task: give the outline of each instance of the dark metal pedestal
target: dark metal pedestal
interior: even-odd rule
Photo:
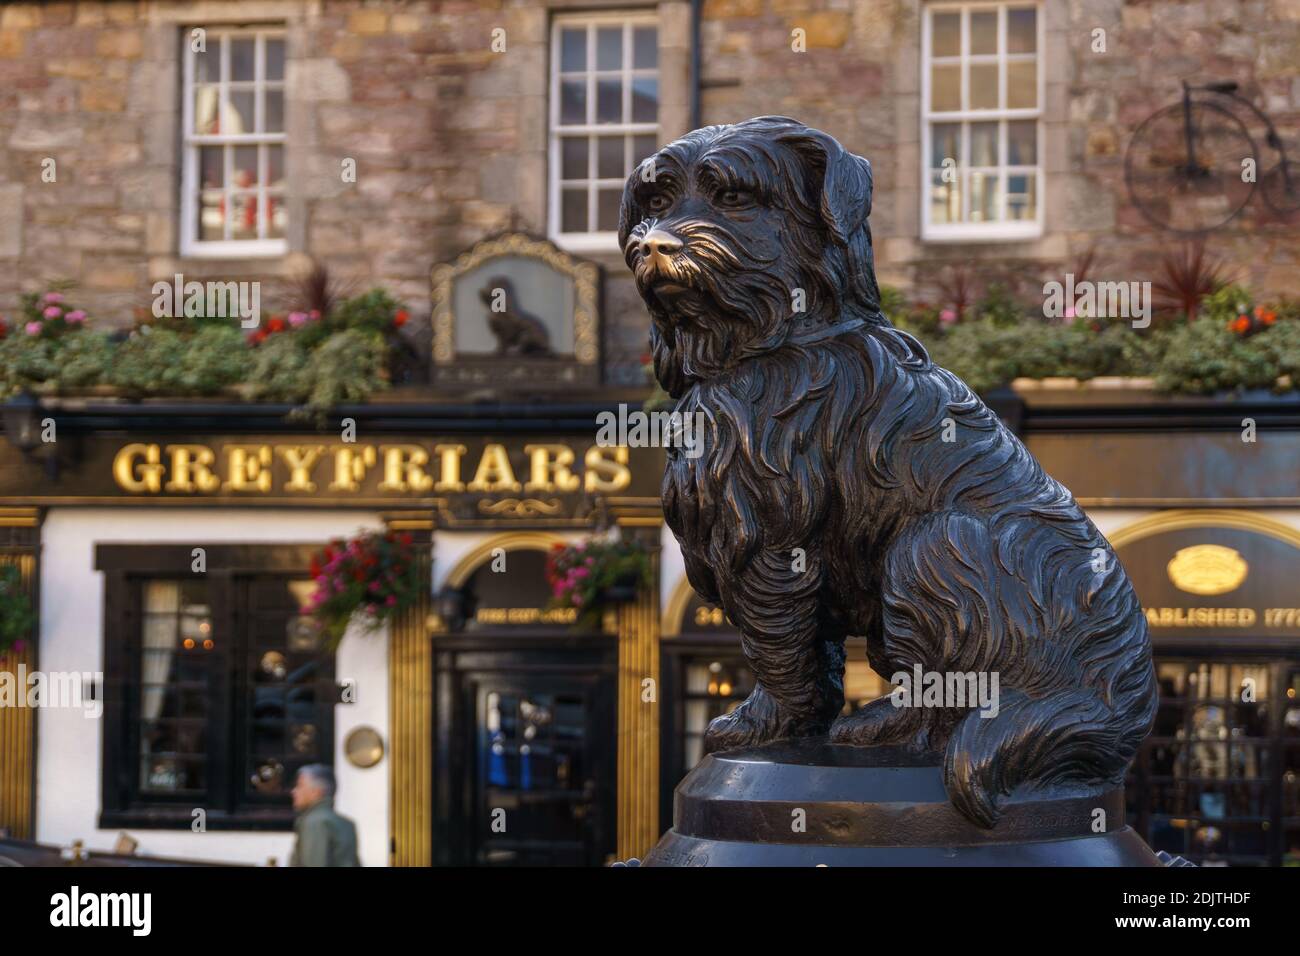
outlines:
[[[808,740],[710,755],[675,789],[674,826],[643,861],[645,866],[1063,866],[1162,866],[1156,856],[1124,821],[1123,789],[1018,794],[1008,803],[997,826],[990,831],[970,823],[953,808],[943,788],[938,756],[912,754],[900,749],[833,746],[822,740]],[[1101,817],[1105,830],[1094,832]]]

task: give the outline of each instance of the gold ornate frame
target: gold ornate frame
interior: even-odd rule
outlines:
[[[598,306],[599,274],[597,265],[574,258],[547,241],[521,233],[508,233],[480,242],[457,258],[454,264],[438,264],[432,268],[433,308],[433,356],[435,365],[450,365],[456,361],[455,324],[452,301],[452,292],[455,279],[489,260],[506,255],[517,255],[539,259],[575,283],[575,307],[573,317],[574,359],[579,365],[592,366],[598,362]]]

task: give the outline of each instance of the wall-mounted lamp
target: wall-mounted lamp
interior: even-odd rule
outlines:
[[[435,605],[437,613],[448,632],[457,632],[463,629],[468,619],[473,613],[473,598],[462,589],[447,585],[436,594]]]
[[[40,418],[41,406],[38,399],[25,391],[7,400],[3,407],[3,423],[5,438],[15,447],[27,454],[40,443]]]

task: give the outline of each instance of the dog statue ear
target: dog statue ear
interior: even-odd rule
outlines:
[[[871,210],[872,176],[870,164],[866,159],[849,152],[835,139],[827,134],[807,127],[780,139],[797,152],[814,168],[824,170],[820,191],[820,213],[829,231],[840,246],[847,246],[853,236],[866,222]]]

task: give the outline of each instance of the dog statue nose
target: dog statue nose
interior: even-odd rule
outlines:
[[[682,242],[668,232],[660,230],[652,230],[641,240],[641,253],[646,256],[668,256],[681,250]]]

